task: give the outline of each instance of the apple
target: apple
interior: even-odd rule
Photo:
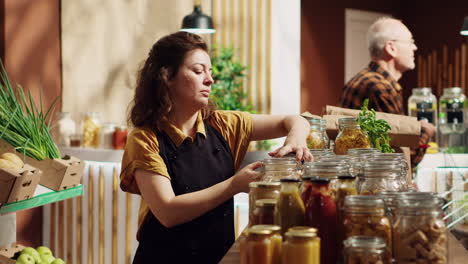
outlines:
[[[37,263],[39,263],[41,261],[39,253],[34,248],[30,247],[28,247],[24,248],[21,252],[21,254],[28,254],[33,257],[34,261]]]
[[[43,264],[48,264],[52,263],[55,259],[52,255],[45,254],[47,255],[41,255],[41,260]]]
[[[16,264],[34,264],[36,263],[34,259],[31,255],[23,253],[23,254],[20,255],[16,261]]]
[[[61,258],[56,258],[55,260],[50,263],[53,264],[65,264],[64,260],[60,259]]]
[[[44,246],[41,246],[36,249],[40,256],[41,255],[48,255],[53,256],[52,252],[49,248]]]

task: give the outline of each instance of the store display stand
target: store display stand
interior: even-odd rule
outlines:
[[[79,185],[71,188],[60,191],[55,191],[41,185],[38,185],[32,198],[15,202],[5,204],[0,207],[0,247],[9,247],[12,243],[16,242],[16,212],[22,210],[28,209],[60,201],[83,195],[83,185]]]

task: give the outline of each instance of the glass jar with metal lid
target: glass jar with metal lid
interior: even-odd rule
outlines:
[[[344,243],[344,264],[354,264],[358,263],[377,264],[391,264],[387,256],[385,256],[386,252],[385,251],[386,243],[382,238],[370,236],[350,236]]]
[[[402,184],[401,177],[401,166],[398,164],[387,164],[375,162],[370,162],[364,164],[362,169],[363,173],[359,178],[358,176],[357,189],[359,194],[369,195],[372,194],[377,194],[383,191],[401,191],[405,188]]]
[[[426,195],[426,198],[417,200],[411,199],[407,200],[403,199],[398,200],[398,207],[396,219],[393,229],[395,249],[394,252],[396,263],[407,263],[419,261],[426,263],[439,263],[443,264],[448,263],[447,229],[443,218],[443,214],[442,210],[443,200],[437,197],[428,198]]]
[[[314,158],[314,160],[318,160],[320,157],[329,156],[335,156],[333,150],[329,149],[309,149]]]
[[[357,119],[353,117],[348,117],[346,118],[341,118],[338,120],[339,126],[339,132],[335,140],[334,150],[335,154],[340,155],[347,154],[348,149],[355,148],[370,148],[371,146],[369,138],[366,132],[360,128],[359,124],[357,123]]]
[[[437,104],[437,100],[435,96],[432,92],[431,88],[427,87],[421,88],[412,88],[412,95],[408,99],[408,115],[415,117],[419,120],[426,119],[429,123],[436,124]]]
[[[249,185],[249,227],[255,222],[253,212],[256,206],[256,201],[262,199],[272,199],[276,200],[279,198],[281,186],[279,182],[251,182]]]
[[[393,191],[383,191],[376,195],[384,201],[386,215],[390,221],[391,224],[393,224],[395,220],[395,215],[398,201],[398,197],[402,195],[405,192]]]
[[[440,98],[439,105],[439,129],[442,134],[457,133],[464,133],[465,129],[465,125],[464,123],[467,116],[468,103],[466,97],[463,93],[463,89],[459,87],[454,87],[450,88],[443,88],[443,94]]]
[[[281,264],[281,260],[282,244],[283,240],[281,234],[281,227],[277,225],[255,225],[250,228],[250,229],[255,230],[255,229],[260,230],[270,230],[272,233],[270,237],[270,238],[272,245],[272,264]]]
[[[312,264],[327,263],[320,261],[320,240],[315,233],[309,232],[292,231],[285,233],[285,241],[283,242],[282,263],[307,264]]]
[[[410,181],[412,180],[407,179],[407,168],[405,165],[405,163],[400,160],[396,159],[389,159],[383,158],[377,156],[377,157],[373,158],[369,158],[362,166],[361,170],[364,171],[364,167],[371,167],[375,168],[381,166],[388,168],[388,169],[393,171],[393,170],[398,173],[398,175],[397,179],[399,183],[399,187],[398,191],[406,191],[409,189]]]
[[[385,209],[383,200],[374,195],[353,195],[345,197],[344,210],[344,215],[345,239],[353,236],[360,235],[373,236],[383,238],[387,246],[386,256],[390,262],[392,253],[392,240],[391,225],[389,220],[385,214]]]
[[[261,199],[256,201],[255,205],[255,209],[253,211],[253,225],[274,225],[275,223],[275,217],[276,213],[275,211],[277,200],[278,199]]]
[[[300,195],[299,190],[299,186],[300,180],[288,178],[280,179],[281,185],[280,195],[277,204],[277,211],[278,223],[281,227],[283,234],[291,227],[296,226],[304,226],[305,207]]]
[[[253,263],[273,263],[273,244],[271,239],[272,231],[267,229],[252,229],[251,227],[248,231],[246,240],[245,241],[245,252],[241,252],[241,259],[246,259],[248,264]],[[242,257],[243,253],[246,256]]]

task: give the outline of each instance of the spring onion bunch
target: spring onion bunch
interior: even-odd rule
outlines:
[[[368,110],[368,104],[369,100],[366,98],[363,103],[357,121],[361,128],[366,131],[373,146],[378,149],[383,153],[391,153],[395,151],[390,145],[391,138],[388,134],[391,128],[386,120],[376,118],[376,113],[374,109]]]
[[[24,90],[19,84],[14,90],[9,80],[5,68],[0,60],[1,71],[0,86],[0,138],[12,145],[17,151],[37,160],[60,158],[60,153],[50,134],[50,123],[54,106],[58,98],[55,99],[47,111],[44,114],[42,103],[42,96],[40,96],[40,108],[37,108],[30,90],[25,94]]]

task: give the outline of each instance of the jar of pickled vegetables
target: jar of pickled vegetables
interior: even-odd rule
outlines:
[[[279,197],[281,184],[278,182],[251,182],[249,185],[249,227],[255,223],[254,215],[253,213],[255,209],[257,200],[266,199],[272,199],[277,200]]]
[[[100,114],[96,112],[87,112],[83,120],[83,146],[86,147],[98,148],[100,145],[101,131],[101,127]]]
[[[276,213],[275,209],[276,207],[277,199],[261,199],[256,201],[256,205],[254,210],[253,213],[253,225],[274,225],[275,223],[275,217]]]
[[[378,197],[374,195],[352,195],[345,198],[344,209],[344,221],[343,221],[345,233],[345,239],[354,236],[360,235],[380,237],[384,240],[387,246],[385,256],[389,264],[392,258],[392,238],[391,225],[389,220],[385,214],[384,202]]]
[[[357,123],[357,119],[352,117],[348,117],[346,118],[341,118],[338,120],[339,126],[339,131],[337,136],[335,140],[334,150],[335,154],[339,155],[343,155],[347,154],[348,149],[355,148],[370,148],[371,146],[369,138],[366,132],[360,128],[359,124]]]
[[[385,255],[385,251],[386,243],[382,238],[370,236],[352,236],[347,239],[344,243],[344,264],[354,264],[358,263],[375,264],[391,264],[388,259]]]
[[[272,233],[270,237],[270,238],[272,245],[272,264],[281,264],[282,246],[282,242],[283,240],[281,234],[281,227],[277,225],[255,225],[250,228],[254,229],[265,230],[270,230]]]
[[[329,140],[327,135],[326,134],[326,121],[322,119],[318,119],[312,118],[313,119],[309,119],[310,127],[309,134],[307,138],[307,144],[309,149],[324,149],[328,148],[328,142]],[[325,125],[324,126],[323,121],[325,121]]]
[[[309,232],[292,231],[285,233],[286,240],[283,243],[282,263],[307,264],[320,264],[320,240],[315,233]]]
[[[428,198],[416,200],[415,199],[407,200],[403,199],[398,201],[397,219],[393,228],[395,250],[394,252],[396,263],[439,263],[444,264],[448,263],[448,253],[447,230],[443,217],[443,213],[441,209],[443,205],[443,200],[437,197]]]
[[[342,251],[343,242],[345,238],[344,235],[344,206],[345,198],[350,195],[357,195],[356,184],[356,177],[349,175],[340,175],[338,177],[336,201],[337,215],[338,222],[337,223],[338,232],[337,233],[337,249],[339,256]]]
[[[278,223],[281,227],[283,234],[291,227],[296,226],[304,226],[305,207],[300,195],[299,190],[299,186],[300,180],[288,178],[283,178],[285,179],[281,179],[281,186],[280,195],[277,204],[277,211]]]

